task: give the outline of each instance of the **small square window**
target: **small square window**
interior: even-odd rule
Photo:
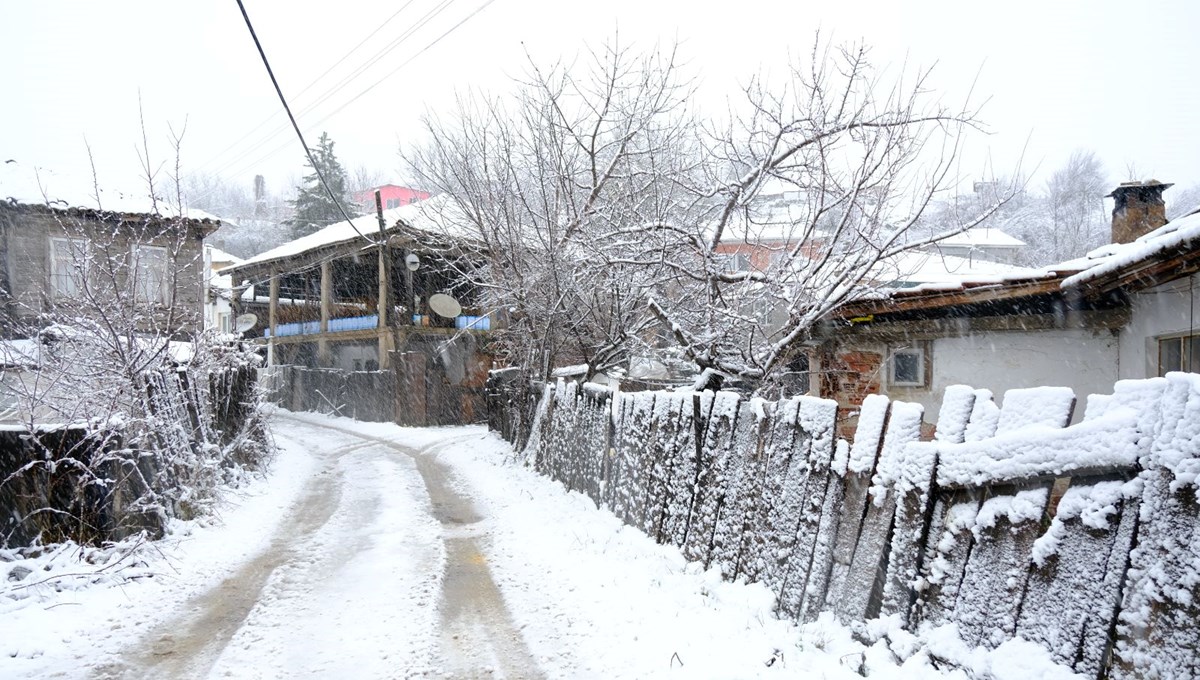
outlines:
[[[925,385],[925,354],[922,348],[905,348],[896,350],[891,355],[889,383],[896,386],[905,386],[920,387]]]

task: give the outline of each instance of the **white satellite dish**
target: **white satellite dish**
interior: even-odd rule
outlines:
[[[405,256],[404,261],[406,269],[410,271],[416,271],[420,265],[420,259],[418,255],[410,252]]]
[[[456,318],[463,312],[460,304],[454,297],[441,293],[429,296],[428,305],[432,311],[440,316],[447,318]]]
[[[235,322],[235,331],[238,333],[244,333],[250,329],[256,324],[258,320],[256,315],[252,313],[245,313],[236,317]]]

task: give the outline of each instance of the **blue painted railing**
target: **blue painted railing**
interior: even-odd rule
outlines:
[[[333,319],[329,320],[329,333],[375,329],[378,325],[378,315],[368,315],[366,316]],[[278,324],[276,330],[276,337],[316,334],[320,332],[320,321],[307,321],[282,324]],[[455,320],[455,328],[469,330],[487,331],[491,329],[491,316],[459,315]],[[422,316],[413,314],[413,324],[422,326]],[[263,338],[271,338],[270,329],[266,327],[263,331]]]

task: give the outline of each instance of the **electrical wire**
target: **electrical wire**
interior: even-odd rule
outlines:
[[[311,81],[301,90],[296,95],[296,99],[301,97],[326,76],[358,50],[369,40],[396,18],[416,0],[409,0],[384,21],[322,73]],[[210,161],[200,166],[198,171],[212,165],[220,158],[243,142],[272,121],[274,116],[268,116],[249,131],[211,157]]]
[[[445,11],[456,0],[443,0],[418,19],[408,28],[384,47],[370,56],[347,75],[323,91],[314,101],[302,106],[298,111],[301,116],[313,111],[358,78],[387,55],[403,44],[418,31]],[[221,165],[213,173],[219,175],[235,167],[241,169],[246,159],[286,131],[286,126],[274,128],[267,134],[249,147]],[[276,154],[281,149],[277,148],[264,157],[250,164],[251,167]],[[335,68],[336,64],[325,71],[327,73]],[[345,61],[345,56],[338,63]]]
[[[328,120],[371,91],[434,46],[494,2],[496,0],[488,0],[439,36],[378,80],[312,124],[316,126]],[[265,161],[287,148],[286,144],[274,148],[245,167],[252,167]]]
[[[353,222],[353,218],[348,215],[338,198],[331,189],[313,156],[311,150],[307,144],[269,63],[268,59],[255,31],[242,0],[236,0],[245,22],[270,78],[277,94],[302,145],[313,169],[328,195],[341,214],[359,236],[368,241],[373,243],[372,239],[364,235]]]

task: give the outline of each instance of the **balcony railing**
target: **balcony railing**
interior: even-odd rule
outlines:
[[[378,325],[378,315],[367,315],[365,316],[329,319],[328,332],[333,333],[375,329]],[[276,337],[319,334],[320,330],[320,321],[303,321],[276,325]],[[491,330],[491,316],[461,315],[455,318],[455,329],[485,331]],[[421,315],[413,315],[412,321],[415,326],[428,326],[428,319]],[[270,329],[263,329],[263,338],[271,337]]]

